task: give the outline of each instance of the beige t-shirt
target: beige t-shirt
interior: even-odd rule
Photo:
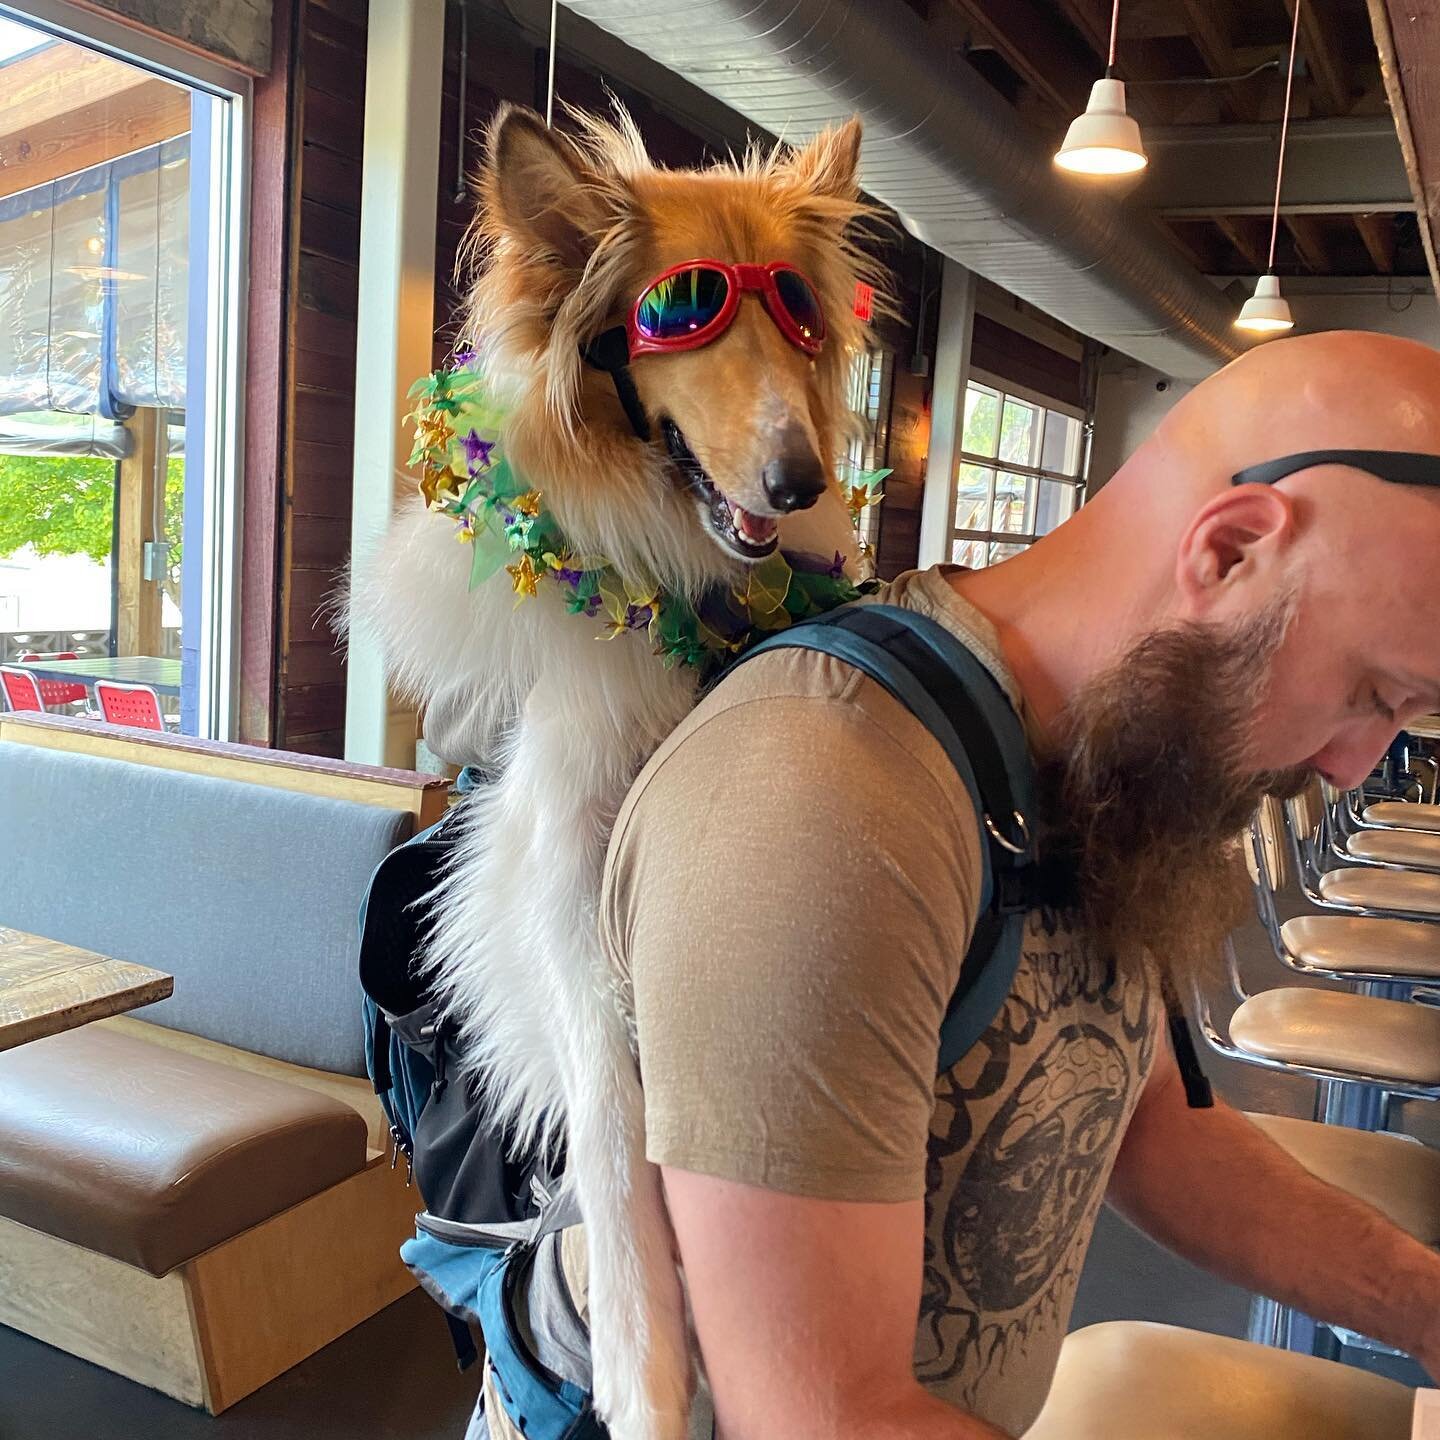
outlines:
[[[855,1201],[927,1200],[923,1292],[916,1351],[917,1376],[941,1396],[1015,1435],[1025,1430],[1043,1403],[1109,1173],[1154,1054],[1158,997],[1147,973],[1118,974],[1050,912],[1029,914],[1016,981],[1008,1001],[974,1050],[936,1081],[939,1030],[973,929],[981,870],[977,819],[963,783],[929,731],[875,682],[830,657],[792,649],[751,660],[706,699],[652,758],[623,807],[612,836],[600,917],[610,960],[631,986],[651,1161],[800,1195]],[[990,624],[949,585],[946,568],[903,575],[878,598],[925,613],[961,637],[1024,710]]]

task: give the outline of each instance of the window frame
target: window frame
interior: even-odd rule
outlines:
[[[1077,407],[1054,399],[983,370],[971,368],[966,378],[966,398],[974,386],[996,395],[999,409],[995,455],[984,455],[963,448],[963,417],[960,442],[956,455],[947,557],[953,561],[957,545],[986,544],[986,565],[997,562],[988,557],[995,546],[1009,545],[1027,548],[1041,537],[1034,531],[1042,481],[1065,486],[1075,492],[1068,520],[1085,501],[1089,455],[1087,416]],[[1003,460],[1000,456],[1000,428],[1008,401],[1017,402],[1039,412],[1030,449],[1030,461],[1038,462],[1044,443],[1045,417],[1049,412],[1077,422],[1074,473],[1046,467],[1042,464]],[[962,473],[965,466],[981,468],[988,475],[986,508],[993,527],[997,488],[1003,476],[1012,476],[1027,482],[1025,530],[1015,531],[961,527],[954,522],[962,491]]]
[[[240,589],[246,369],[253,85],[250,75],[160,35],[141,30],[71,0],[0,0],[0,16],[140,67],[224,103],[216,106],[208,136],[208,159],[212,172],[223,165],[224,185],[210,185],[204,415],[206,460],[202,558],[204,581],[200,623],[197,733],[204,738],[235,740],[239,725]],[[193,138],[191,185],[198,168]]]

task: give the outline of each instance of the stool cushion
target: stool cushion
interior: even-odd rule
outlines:
[[[1440,834],[1400,829],[1361,830],[1348,839],[1345,850],[1356,858],[1397,865],[1440,870]]]
[[[1440,927],[1422,922],[1360,916],[1325,914],[1308,914],[1287,920],[1281,927],[1281,939],[1289,954],[1309,966],[1341,973],[1361,973],[1394,976],[1440,977]]]
[[[1419,1085],[1440,1085],[1440,1011],[1423,1005],[1340,992],[1292,987],[1269,990],[1251,997],[1236,1010],[1230,1022],[1230,1036],[1236,1047],[1260,1057]]]
[[[1440,805],[1434,805],[1389,801],[1372,803],[1363,810],[1363,817],[1366,823],[1426,831],[1440,832]]]
[[[367,1124],[355,1110],[336,1099],[278,1080],[243,1072],[113,1031],[91,1027],[33,1042],[0,1055],[0,1215],[159,1275],[362,1169],[367,1160]]]
[[[1152,1323],[1110,1322],[1078,1330],[1065,1340],[1046,1405],[1024,1440],[1410,1440],[1414,1392],[1397,1382],[1337,1363],[1226,1338]]]
[[[1428,1245],[1440,1244],[1440,1153],[1411,1137],[1387,1132],[1368,1132],[1288,1117],[1249,1113],[1247,1117],[1318,1178],[1368,1203],[1415,1238]]]
[[[1369,909],[1440,915],[1440,874],[1414,871],[1392,871],[1360,867],[1344,867],[1322,874],[1318,887],[1321,897],[1331,903]]]

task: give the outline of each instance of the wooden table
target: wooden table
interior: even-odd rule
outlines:
[[[173,992],[173,977],[158,970],[108,957],[0,926],[0,1051],[166,998]]]
[[[159,695],[179,697],[181,688],[181,663],[179,659],[151,656],[125,656],[113,657],[97,655],[68,660],[50,660],[26,662],[21,666],[38,678],[57,681],[79,681],[93,684],[97,679],[126,684],[143,684],[155,690]]]

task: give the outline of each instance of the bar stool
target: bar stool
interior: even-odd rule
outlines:
[[[1415,1392],[1401,1384],[1355,1368],[1233,1339],[1148,1322],[1113,1322],[1083,1328],[1065,1339],[1046,1404],[1023,1440],[1410,1440]]]
[[[1284,806],[1284,829],[1302,893],[1307,901],[1319,909],[1365,915],[1440,918],[1440,873],[1406,868],[1394,863],[1344,854],[1333,839],[1318,780]],[[1335,867],[1327,862],[1336,857],[1343,863]]]

